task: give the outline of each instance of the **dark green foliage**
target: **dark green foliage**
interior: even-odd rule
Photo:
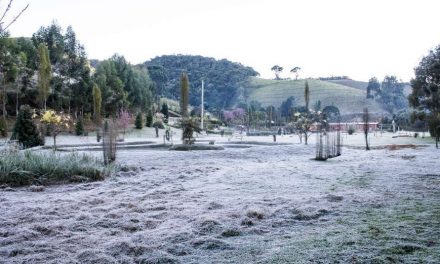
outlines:
[[[415,69],[415,78],[411,80],[412,92],[409,98],[410,105],[420,112],[427,112],[428,117],[429,130],[432,136],[436,135],[436,131],[437,127],[440,123],[440,45],[439,45],[420,61],[419,65]]]
[[[331,105],[332,106],[326,106],[322,111],[325,115],[328,120],[331,121],[337,121],[337,119],[340,115],[340,113],[339,109],[335,106]]]
[[[114,55],[113,57],[107,60],[100,62],[97,67],[93,78],[100,88],[101,89],[102,109],[107,117],[108,116],[116,115],[120,110],[120,109],[129,107],[143,110],[148,108],[151,103],[151,91],[152,83],[149,77],[147,70],[143,68],[134,66],[128,63],[123,56]]]
[[[135,123],[135,128],[138,129],[142,129],[143,127],[143,120],[142,113],[140,112],[138,112],[136,116]]]
[[[305,100],[305,105],[306,111],[309,111],[310,94],[310,90],[309,88],[308,81],[306,81],[305,84],[304,96]]]
[[[35,125],[32,120],[32,115],[31,110],[29,106],[21,106],[16,122],[14,126],[13,133],[11,139],[16,140],[25,148],[28,148],[41,145],[44,145],[44,139],[40,136],[36,126]]]
[[[191,93],[189,99],[189,103],[195,106],[201,104],[201,79],[205,79],[205,107],[210,108],[222,109],[233,105],[236,96],[236,92],[240,86],[240,83],[249,77],[259,75],[256,71],[249,67],[223,59],[221,60],[199,56],[175,55],[157,57],[143,64],[147,67],[154,82],[155,91],[161,96],[177,100],[180,94],[180,76],[183,69],[190,75],[191,83]]]
[[[370,77],[367,87],[367,94],[366,98],[373,98],[377,95],[376,94],[380,93],[380,84],[377,79],[376,77],[372,77],[371,79]]]
[[[148,127],[152,127],[153,123],[153,118],[152,111],[148,111],[146,117],[146,126]]]
[[[0,137],[7,137],[7,126],[6,122],[4,118],[0,118]]]
[[[168,123],[169,115],[168,105],[165,103],[163,103],[161,108],[161,112],[164,116],[165,118],[164,122],[167,123]]]
[[[84,134],[84,130],[83,119],[81,118],[79,118],[76,123],[75,126],[75,133],[78,137],[79,136]]]
[[[153,127],[157,127],[159,129],[163,129],[165,128],[163,122],[159,120],[155,121],[152,125]]]
[[[381,85],[378,101],[382,104],[385,109],[391,113],[395,113],[400,110],[407,108],[408,104],[408,100],[403,93],[404,84],[397,80],[396,76],[385,76],[385,77]]]
[[[281,116],[284,117],[289,117],[291,116],[293,112],[292,113],[293,108],[295,105],[295,98],[292,96],[290,96],[286,101],[282,102],[280,109],[281,111]]]
[[[193,138],[194,132],[199,133],[203,130],[199,127],[199,122],[194,118],[186,117],[181,120],[180,125],[182,128],[182,139],[184,144],[192,144],[193,142]]]

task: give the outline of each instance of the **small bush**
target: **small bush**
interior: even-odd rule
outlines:
[[[6,122],[4,118],[0,118],[0,137],[7,137],[7,127]]]
[[[354,134],[355,130],[354,127],[350,126],[348,129],[348,131],[347,131],[349,135],[350,135]]]
[[[162,121],[158,120],[153,123],[153,127],[158,127],[160,129],[164,129],[164,125]]]
[[[32,120],[32,115],[31,110],[29,106],[21,106],[16,122],[14,126],[13,133],[11,139],[18,140],[21,145],[25,148],[30,148],[35,146],[44,145],[44,139],[40,135],[35,125]]]
[[[80,117],[80,119],[78,119],[75,125],[75,133],[78,137],[79,136],[84,134],[84,126],[83,121]]]
[[[138,129],[142,129],[143,125],[143,121],[142,114],[140,111],[136,116],[135,123],[135,128]]]
[[[86,155],[81,155],[76,153],[62,156],[53,152],[43,154],[39,154],[27,151],[23,152],[11,151],[4,155],[0,155],[0,184],[6,184],[11,186],[38,185],[44,185],[62,182],[75,182],[78,177],[81,177],[88,181],[92,181],[103,180],[105,176],[109,173],[109,168],[104,166],[101,161]]]

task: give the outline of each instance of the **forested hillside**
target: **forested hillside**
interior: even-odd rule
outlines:
[[[231,106],[236,96],[241,83],[249,77],[259,75],[256,71],[250,67],[243,66],[242,64],[229,61],[225,59],[219,60],[212,58],[199,56],[181,55],[167,55],[154,58],[144,63],[148,70],[151,77],[155,84],[154,87],[155,94],[159,97],[167,97],[173,99],[178,99],[180,86],[180,76],[183,70],[188,73],[190,84],[190,104],[198,107],[201,103],[201,84],[202,78],[205,82],[205,107],[208,109],[223,109]]]

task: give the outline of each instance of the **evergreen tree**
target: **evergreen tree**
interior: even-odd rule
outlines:
[[[6,120],[4,118],[0,117],[0,137],[7,137],[7,127]]]
[[[148,127],[152,127],[153,121],[153,117],[152,112],[150,109],[147,113],[146,120],[146,126]]]
[[[79,118],[76,123],[75,126],[75,133],[78,137],[79,136],[84,134],[84,130],[83,119],[81,118]]]
[[[142,114],[141,112],[138,112],[137,116],[136,114],[135,124],[135,128],[138,129],[142,129],[143,125],[143,121]]]
[[[32,115],[31,110],[29,106],[24,105],[20,109],[15,125],[14,124],[13,134],[11,138],[13,140],[18,140],[18,142],[22,144],[24,148],[28,148],[41,145],[44,145],[44,140],[40,137],[37,129],[32,120]]]
[[[97,84],[94,84],[93,87],[92,96],[93,94],[93,102],[94,118],[95,122],[99,122],[101,117],[101,111],[102,99],[101,90]]]
[[[161,113],[164,115],[165,119],[164,121],[167,125],[169,117],[169,112],[168,105],[165,103],[163,103],[161,109]]]
[[[39,60],[38,79],[38,98],[44,109],[46,109],[47,98],[48,98],[50,90],[51,74],[51,66],[49,56],[49,52],[47,47],[45,44],[41,43],[38,47]]]
[[[310,95],[310,93],[309,86],[307,80],[305,83],[305,92],[304,90],[305,104],[306,110],[308,113],[309,109]]]
[[[181,91],[180,101],[181,113],[182,117],[188,117],[188,113],[189,93],[189,81],[188,76],[186,72],[182,72],[181,77]]]

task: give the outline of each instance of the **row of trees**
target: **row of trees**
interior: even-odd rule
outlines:
[[[67,113],[76,117],[94,116],[97,121],[103,116],[116,116],[123,109],[129,109],[142,111],[149,108],[152,103],[152,90],[153,84],[145,67],[132,65],[126,61],[124,57],[116,55],[107,60],[95,63],[96,69],[90,65],[84,47],[77,39],[74,30],[69,26],[65,32],[55,22],[47,27],[42,27],[30,38],[9,38],[6,34],[0,38],[0,57],[1,97],[0,95],[2,116],[17,115],[19,106],[26,104],[34,108],[53,109],[59,112]]]
[[[284,68],[278,65],[274,65],[271,69],[271,71],[273,71],[275,75],[275,79],[277,80],[281,80],[280,74],[281,74],[284,69]],[[291,74],[292,72],[295,76],[295,80],[297,80],[299,76],[299,71],[300,73],[301,68],[297,66],[294,66],[290,71]]]
[[[386,75],[380,84],[376,77],[371,78],[368,83],[367,88],[367,99],[372,99],[378,101],[389,113],[393,114],[399,111],[408,107],[408,100],[403,92],[405,84],[398,80],[396,76]]]

